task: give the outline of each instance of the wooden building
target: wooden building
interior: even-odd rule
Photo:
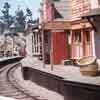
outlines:
[[[89,22],[87,21],[89,20],[81,20],[81,15],[85,13],[90,11],[91,7],[89,0],[79,0],[81,1],[76,0],[72,0],[72,48],[71,46],[72,52],[71,50],[72,54],[72,58],[76,59],[80,58],[84,56],[92,56],[93,54],[93,35],[92,28]]]
[[[70,22],[64,21],[66,22],[62,21],[53,21],[55,22],[51,22],[47,23],[45,27],[43,28],[45,29],[44,34],[44,41],[45,55],[45,59],[48,60],[46,61],[50,63],[52,60],[54,64],[58,64],[61,63],[62,60],[70,58],[67,56],[69,56],[68,54],[69,50],[67,40],[68,36],[67,38],[67,32],[69,31],[71,24],[70,26]]]
[[[26,29],[26,47],[27,55],[32,57],[33,56],[41,58],[42,54],[42,38],[41,40],[42,37],[40,32],[39,25],[37,24],[32,25],[34,24],[28,24],[27,28]]]
[[[95,50],[95,31],[92,24],[89,21],[89,19],[81,19],[81,16],[85,14],[86,13],[90,12],[91,10],[99,7],[99,3],[98,1],[100,0],[79,0],[81,1],[76,0],[72,0],[72,49],[71,47],[72,51],[72,58],[79,58],[85,56],[94,56],[96,55]],[[77,42],[76,40],[78,40],[78,44]]]
[[[32,48],[33,56],[41,57],[42,55],[42,37],[40,32],[39,25],[34,25],[32,28]]]
[[[88,19],[83,20],[81,17],[82,15],[90,11],[96,7],[97,7],[98,2],[93,2],[93,0],[55,0],[51,2],[50,0],[43,0],[43,10],[42,18],[43,16],[42,24],[44,32],[44,49],[45,47],[44,53],[45,51],[44,56],[45,60],[47,60],[50,64],[50,62],[54,64],[59,64],[65,59],[78,59],[85,56],[95,56],[94,34],[94,30],[91,24],[92,23],[89,23]],[[46,9],[49,8],[51,9]]]
[[[96,4],[98,5],[93,5],[95,4],[92,0],[93,7],[95,7],[88,12],[86,13],[81,17],[84,19],[88,19],[89,22],[92,26],[95,32],[93,33],[95,33],[94,36],[94,45],[95,53],[96,57],[100,59],[100,33],[99,35],[100,31],[100,26],[99,28],[100,24],[100,0],[96,0]]]
[[[50,0],[43,0],[43,14],[44,18],[42,22],[43,26],[44,34],[44,48],[45,48],[44,52],[44,56],[45,62],[50,63],[57,64],[62,63],[60,62],[64,59],[68,59],[68,50],[69,52],[68,48],[67,39],[67,34],[66,36],[67,31],[69,31],[71,25],[69,19],[70,21],[70,17],[71,13],[69,9],[70,9],[69,3],[70,5],[70,0],[54,1],[51,2]],[[67,13],[68,15],[65,14]],[[50,9],[47,9],[48,8]]]

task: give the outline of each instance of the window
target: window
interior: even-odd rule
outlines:
[[[86,35],[86,42],[90,42],[90,32],[89,31],[85,31]]]
[[[80,43],[81,41],[81,31],[75,31],[74,34],[74,42],[76,43]]]
[[[67,31],[67,35],[66,33],[67,37],[66,35],[67,40],[67,44],[69,44],[70,46],[71,42],[71,35],[70,31]]]

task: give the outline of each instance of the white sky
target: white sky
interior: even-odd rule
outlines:
[[[10,6],[11,4],[11,9],[10,13],[14,14],[19,5],[20,5],[21,8],[25,10],[26,7],[27,9],[27,7],[31,9],[33,14],[34,19],[35,18],[40,15],[39,14],[38,10],[40,6],[40,1],[42,0],[0,0],[0,10],[2,9],[4,2],[9,2]],[[1,15],[1,11],[0,12]]]

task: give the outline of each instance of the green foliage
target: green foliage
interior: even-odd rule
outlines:
[[[6,29],[10,28],[11,25],[14,24],[17,32],[23,32],[25,28],[25,24],[28,23],[34,23],[34,21],[32,19],[32,11],[28,8],[26,8],[26,16],[24,13],[22,9],[18,8],[16,12],[15,13],[15,17],[14,15],[10,15],[10,13],[9,12],[11,7],[9,3],[7,2],[5,2],[3,7],[1,11],[3,15],[4,16],[0,16],[0,18],[3,22],[4,24],[3,28],[4,26],[4,29]],[[26,22],[27,17],[28,19]]]
[[[26,9],[27,15],[28,16],[32,16],[32,13],[30,9],[28,8]]]
[[[13,17],[9,14],[10,4],[7,2],[5,2],[3,8],[1,12],[2,12],[3,16],[0,18],[4,20],[3,21],[6,25],[8,29],[9,27],[13,22]]]
[[[16,30],[19,32],[23,32],[25,27],[25,16],[23,10],[19,10],[19,8],[17,12],[16,13],[16,17],[15,15],[16,19],[15,18],[16,21]]]

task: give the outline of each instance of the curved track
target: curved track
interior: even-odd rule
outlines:
[[[11,73],[9,72],[13,69],[16,69],[16,65],[17,63],[13,64],[9,64],[3,68],[4,69],[0,71],[0,95],[13,98],[19,100],[37,100],[33,97],[29,96],[29,95],[24,93],[24,92],[21,91],[10,82],[9,79]]]

